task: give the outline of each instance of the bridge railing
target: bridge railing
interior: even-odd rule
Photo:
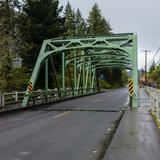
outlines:
[[[149,87],[145,87],[146,92],[149,94],[150,98],[150,102],[151,112],[155,117],[158,122],[159,120],[158,124],[160,121],[160,90],[155,88]]]
[[[57,101],[62,99],[67,99],[80,96],[89,94],[97,92],[97,90],[96,88],[92,88],[82,89],[81,88],[77,90],[73,90],[69,88],[67,88],[64,92],[62,89],[58,91],[57,89],[48,89],[48,91],[42,90],[32,91],[34,92],[30,95],[25,95],[25,91],[21,92],[17,92],[17,91],[9,93],[0,93],[0,107],[3,107],[8,106],[14,104],[18,104],[22,103],[24,96],[30,96],[30,101],[29,105],[32,106],[38,104],[43,104],[45,103]]]

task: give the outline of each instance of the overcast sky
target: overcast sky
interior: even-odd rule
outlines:
[[[151,51],[148,55],[148,62],[151,60],[160,45],[160,8],[159,10],[160,4],[160,0],[69,0],[71,4],[74,9],[80,8],[84,18],[85,20],[88,16],[89,12],[94,4],[96,2],[101,10],[103,15],[110,23],[113,29],[114,34],[115,33],[123,33],[127,32],[132,33],[132,32],[137,33],[138,37],[138,64],[139,68],[145,67],[144,66],[144,53],[141,51],[146,49]],[[67,2],[67,0],[60,0],[60,4],[65,6]],[[157,57],[156,56],[156,61],[159,60],[160,56],[160,51]]]

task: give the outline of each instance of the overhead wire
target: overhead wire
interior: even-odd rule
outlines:
[[[160,62],[160,58],[156,63],[155,66]]]
[[[159,47],[151,61],[146,65],[149,66],[154,60],[156,56],[160,50],[160,47]],[[157,64],[156,62],[155,66]],[[158,63],[160,60],[160,58],[159,60]]]

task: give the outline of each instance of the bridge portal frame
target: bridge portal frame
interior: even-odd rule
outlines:
[[[62,90],[64,91],[66,90],[65,85],[65,71],[67,67],[72,62],[74,62],[74,89],[78,89],[81,77],[82,77],[82,81],[83,85],[82,88],[87,89],[89,83],[89,87],[92,88],[95,86],[96,80],[97,70],[105,68],[119,68],[128,69],[132,70],[132,77],[134,84],[134,92],[132,98],[132,107],[137,109],[138,105],[138,78],[137,55],[137,35],[132,33],[127,33],[123,34],[116,34],[100,36],[94,36],[72,37],[67,37],[57,38],[46,40],[45,39],[43,43],[31,77],[29,82],[32,82],[32,87],[34,90],[36,83],[42,65],[45,65],[45,84],[46,96],[48,92],[48,61],[50,58],[55,72],[55,69],[52,57],[53,55],[62,54]],[[27,89],[22,105],[27,108],[31,95]],[[70,54],[66,51],[73,51]],[[57,79],[56,81],[59,87]],[[76,91],[74,93],[76,96]],[[79,70],[79,73],[76,71]]]

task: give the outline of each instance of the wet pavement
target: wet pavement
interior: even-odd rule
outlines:
[[[93,160],[97,159],[96,157],[100,154],[104,138],[111,133],[112,128],[114,128],[116,120],[117,122],[122,115],[122,111],[125,107],[128,101],[128,93],[127,88],[120,88],[122,89],[108,90],[105,92],[93,95],[70,100],[71,101],[65,101],[60,103],[43,105],[44,106],[28,110],[16,112],[12,112],[8,114],[1,114],[0,119],[0,160]]]
[[[139,102],[139,108],[136,110],[132,110],[128,109],[124,115],[117,130],[113,139],[108,149],[104,158],[104,160],[160,160],[160,131],[156,126],[149,112],[149,96],[145,93],[143,88],[141,88],[139,92],[140,99]]]

